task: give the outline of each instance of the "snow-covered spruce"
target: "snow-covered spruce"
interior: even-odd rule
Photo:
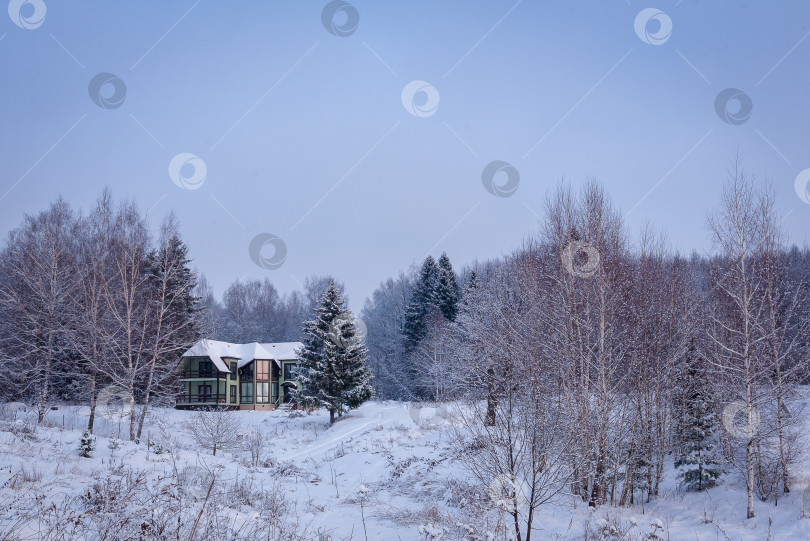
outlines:
[[[299,353],[300,360],[297,377],[303,387],[293,394],[293,400],[306,407],[322,407],[329,411],[331,424],[348,410],[356,408],[373,396],[373,390],[370,384],[371,374],[366,364],[367,352],[364,343],[357,333],[351,312],[344,307],[344,302],[334,282],[331,282],[314,310],[315,319],[305,323],[303,345]]]

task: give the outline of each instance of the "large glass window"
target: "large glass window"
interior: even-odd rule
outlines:
[[[236,380],[237,378],[237,366],[238,366],[236,361],[231,361],[229,366],[231,374],[230,375],[230,379],[232,380]]]
[[[295,379],[295,373],[296,363],[288,363],[284,365],[284,380],[291,380]]]
[[[270,380],[270,361],[266,360],[255,360],[256,368],[256,380]]]
[[[269,394],[269,383],[265,382],[258,382],[256,385],[256,404],[264,404],[269,403],[270,399]]]
[[[253,404],[253,382],[242,382],[240,390],[241,396],[241,404]]]

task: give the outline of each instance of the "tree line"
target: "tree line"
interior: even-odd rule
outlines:
[[[281,295],[268,277],[263,279],[236,280],[223,291],[221,302],[215,295],[204,274],[200,273],[198,286],[194,292],[200,297],[201,311],[199,324],[203,335],[232,343],[300,341],[303,337],[303,323],[312,316],[319,300],[332,282],[343,295],[345,287],[331,275],[312,275],[305,278],[300,291],[296,290]]]
[[[747,488],[746,515],[753,517],[755,499],[774,502],[791,488],[791,466],[798,450],[797,385],[807,381],[810,349],[810,251],[786,244],[774,206],[773,188],[748,175],[736,163],[727,176],[717,208],[707,217],[706,230],[714,245],[711,255],[681,255],[669,247],[664,234],[646,225],[632,241],[619,212],[598,182],[589,182],[578,192],[563,184],[548,197],[538,233],[509,256],[465,269],[456,279],[463,284],[454,310],[442,310],[438,293],[426,294],[437,266],[429,258],[420,269],[383,282],[363,307],[368,329],[367,342],[377,395],[395,399],[457,400],[468,405],[459,412],[467,434],[459,441],[472,474],[488,484],[498,478],[508,489],[507,505],[520,539],[519,523],[529,531],[534,510],[560,493],[574,493],[590,506],[643,503],[659,495],[666,460],[674,455],[683,487],[698,490],[712,486],[721,474],[736,472]]]

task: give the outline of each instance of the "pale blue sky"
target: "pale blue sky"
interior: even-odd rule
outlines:
[[[810,5],[806,2],[665,1],[652,4],[629,1],[352,1],[361,19],[355,33],[344,38],[329,34],[320,20],[325,1],[217,1],[61,2],[46,0],[47,14],[38,29],[21,29],[7,16],[0,17],[0,235],[61,194],[76,207],[88,208],[105,185],[118,197],[133,197],[156,221],[174,208],[197,266],[209,277],[219,295],[234,278],[269,276],[281,291],[295,289],[308,273],[332,273],[345,282],[355,310],[380,281],[430,254],[447,252],[456,266],[510,252],[535,230],[545,194],[564,178],[577,185],[591,176],[602,181],[627,218],[633,234],[647,218],[666,230],[673,245],[682,251],[710,249],[704,216],[716,202],[727,165],[738,150],[749,169],[772,180],[779,192],[778,207],[792,242],[807,243],[810,208],[794,194],[794,178],[810,165],[810,38]],[[169,179],[168,162],[181,151],[198,155],[207,165],[207,177],[198,190],[183,190]],[[501,199],[484,190],[480,171],[494,159],[511,163],[521,174],[515,195]],[[751,118],[740,126],[723,123],[715,112],[715,96],[729,86],[744,91],[754,103]],[[287,259],[278,270],[262,270],[249,257],[248,244],[259,233],[274,233],[287,244]],[[652,5],[672,19],[672,34],[663,45],[646,44],[633,30],[636,14]],[[413,79],[431,83],[441,98],[434,115],[417,118],[404,109],[400,92]],[[115,73],[127,86],[122,106],[109,110],[98,107],[88,96],[88,83],[99,72]],[[31,5],[22,7],[24,18],[34,13]]]

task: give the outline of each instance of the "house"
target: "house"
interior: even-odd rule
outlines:
[[[234,344],[226,342],[204,339],[199,341],[183,354],[179,368],[182,393],[177,397],[176,408],[183,409],[206,407],[225,407],[250,410],[270,410],[290,401],[290,391],[301,386],[295,379],[295,370],[298,364],[297,350],[303,345],[299,342]]]

